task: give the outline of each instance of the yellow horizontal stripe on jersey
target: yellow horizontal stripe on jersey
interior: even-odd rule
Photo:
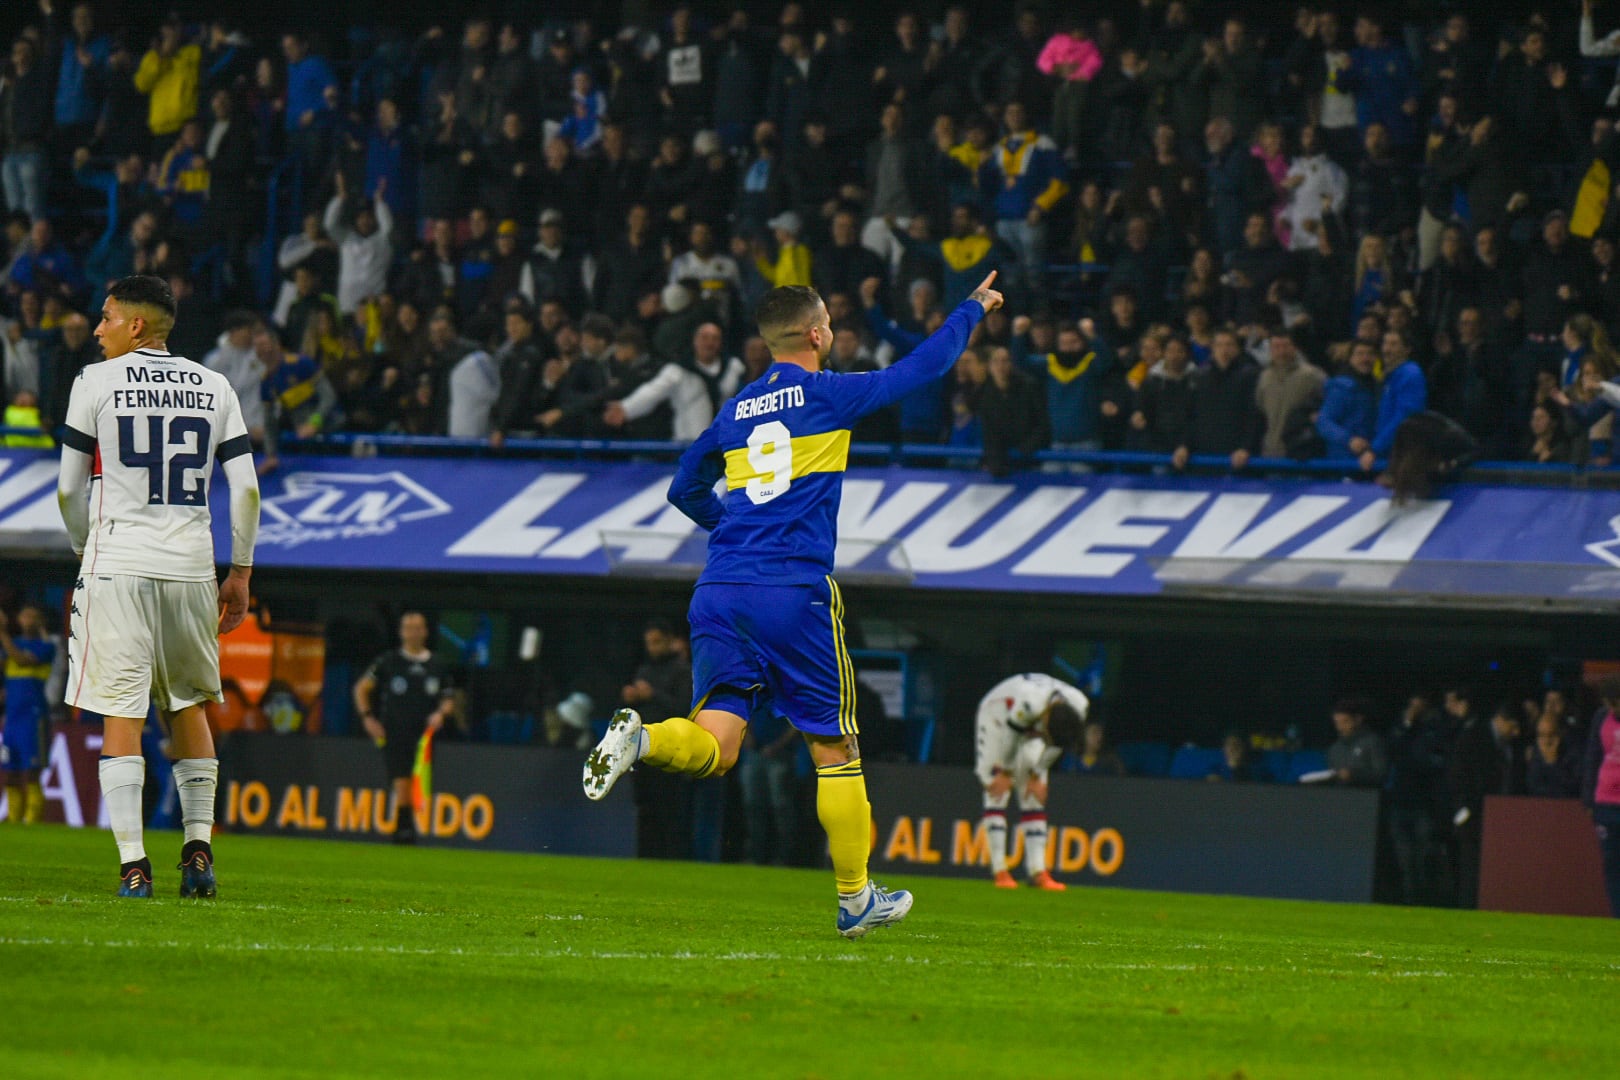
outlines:
[[[812,435],[791,437],[791,477],[796,478],[815,473],[846,471],[851,432],[847,429]],[[750,480],[769,478],[775,475],[771,470],[757,471],[750,459],[752,451],[748,446],[725,451],[727,489],[732,490],[744,487]],[[756,450],[761,458],[770,458],[776,454],[776,445],[767,442]]]
[[[8,658],[5,665],[5,678],[21,678],[36,679],[44,681],[49,679],[52,667],[51,663],[27,663],[12,658]]]

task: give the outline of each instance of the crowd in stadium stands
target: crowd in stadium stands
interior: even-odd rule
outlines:
[[[771,285],[812,284],[826,297],[836,333],[835,370],[868,370],[901,355],[991,268],[1012,302],[987,320],[950,379],[865,422],[856,439],[978,447],[995,473],[1037,448],[1121,449],[1230,458],[1330,458],[1369,471],[1403,431],[1467,457],[1608,465],[1620,370],[1616,94],[1609,89],[1620,36],[1558,5],[1524,5],[1499,24],[1470,5],[1435,4],[1422,24],[1387,19],[1384,6],[1300,4],[1290,24],[1173,0],[1092,4],[1083,18],[1026,2],[989,25],[952,4],[933,25],[908,12],[880,23],[787,0],[770,18],[663,3],[640,24],[475,19],[410,38],[388,27],[351,27],[343,40],[247,38],[225,14],[198,25],[169,18],[144,38],[145,5],[38,0],[37,18],[13,41],[0,85],[5,221],[1,335],[8,427],[54,426],[76,369],[97,356],[87,331],[108,280],[138,270],[168,275],[182,301],[173,347],[229,373],[272,458],[277,438],[344,431],[452,435],[502,442],[516,436],[688,439],[768,357],[747,313]]]

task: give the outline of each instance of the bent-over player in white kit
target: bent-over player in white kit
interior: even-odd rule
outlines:
[[[1045,674],[1019,674],[999,682],[982,698],[977,715],[976,773],[984,789],[984,822],[995,885],[1001,889],[1018,887],[1007,866],[1007,811],[1012,794],[1017,793],[1026,871],[1033,886],[1050,891],[1064,891],[1066,887],[1052,878],[1046,867],[1048,828],[1045,810],[1050,767],[1077,744],[1090,703],[1081,690]]]
[[[108,359],[86,366],[73,383],[66,417],[58,497],[72,547],[82,560],[70,615],[67,703],[105,717],[99,781],[121,860],[119,896],[151,897],[152,871],[144,849],[141,812],[145,767],[139,742],[150,702],[155,702],[168,727],[185,836],[181,857],[182,897],[214,897],[216,888],[211,847],[218,765],[202,702],[221,700],[217,635],[233,630],[244,619],[259,512],[258,488],[249,439],[235,391],[224,376],[164,349],[177,307],[164,279],[141,275],[118,280],[108,291],[96,334]],[[217,579],[208,495],[215,462],[221,463],[230,488],[231,568],[223,583]]]

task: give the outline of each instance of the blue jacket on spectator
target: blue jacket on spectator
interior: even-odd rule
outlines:
[[[944,380],[932,380],[899,401],[901,437],[904,442],[939,443],[945,427],[945,403]],[[925,340],[927,335],[906,330],[885,315],[880,307],[871,307],[865,313],[868,327],[875,336],[888,343],[896,350],[897,358],[908,354]]]
[[[97,35],[84,47],[92,61],[88,67],[80,64],[78,58],[79,42],[72,36],[62,43],[54,107],[55,121],[58,126],[93,124],[98,118],[103,98],[102,76],[110,53],[110,39]]]
[[[1376,432],[1372,440],[1372,450],[1380,457],[1387,456],[1392,446],[1396,430],[1404,419],[1427,409],[1427,392],[1426,379],[1420,366],[1409,358],[1386,374],[1377,412]]]
[[[1052,444],[1091,443],[1099,438],[1102,385],[1112,366],[1112,353],[1100,339],[1085,343],[1079,355],[1056,353],[1032,354],[1025,359],[1026,369],[1045,385]]]
[[[337,79],[326,60],[311,53],[300,61],[287,67],[285,119],[286,129],[290,132],[302,129],[301,117],[307,112],[313,112],[318,120],[328,111],[324,96],[326,88],[337,86]]]
[[[414,200],[409,198],[417,170],[414,166],[411,141],[403,124],[388,132],[373,124],[366,136],[364,193],[367,198],[375,197],[379,180],[386,179],[387,183],[384,193],[384,200],[395,217],[408,220],[414,214]]]
[[[1371,441],[1376,429],[1378,398],[1376,382],[1347,373],[1336,376],[1328,381],[1324,389],[1324,398],[1317,417],[1316,428],[1326,444],[1327,457],[1335,459],[1352,459],[1356,456],[1349,448],[1349,441],[1356,436]]]
[[[54,242],[44,251],[39,253],[27,252],[18,257],[11,270],[11,280],[22,290],[45,290],[53,288],[57,284],[66,284],[75,291],[80,291],[85,281],[78,262],[63,244]]]
[[[1359,47],[1351,51],[1350,79],[1340,78],[1340,83],[1354,92],[1359,126],[1363,132],[1373,123],[1381,123],[1388,129],[1392,143],[1397,146],[1410,146],[1418,140],[1418,115],[1408,115],[1402,108],[1405,102],[1419,97],[1419,85],[1410,56],[1402,45],[1388,42],[1379,48]]]
[[[990,157],[995,179],[994,215],[999,220],[1023,220],[1037,203],[1046,211],[1051,211],[1067,191],[1066,168],[1055,143],[1048,136],[1026,133],[1021,136],[1010,136],[999,144]]]

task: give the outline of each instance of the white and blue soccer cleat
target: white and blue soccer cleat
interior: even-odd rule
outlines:
[[[639,757],[642,725],[641,717],[634,709],[619,709],[610,721],[605,735],[589,755],[583,769],[582,783],[586,796],[593,800],[601,800],[621,776],[630,771]]]
[[[838,933],[847,938],[859,938],[876,928],[897,923],[909,913],[913,904],[913,896],[909,891],[903,890],[886,891],[875,883],[869,883],[864,892],[865,907],[858,911],[852,911],[841,898],[837,922]]]

